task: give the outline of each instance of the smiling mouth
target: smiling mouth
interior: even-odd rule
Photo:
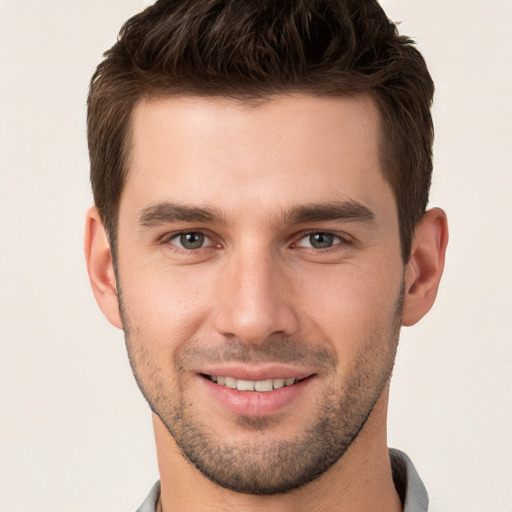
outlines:
[[[216,384],[241,391],[258,392],[267,392],[293,385],[307,379],[285,378],[269,379],[256,381],[239,379],[228,376],[221,376],[203,375],[203,376]]]

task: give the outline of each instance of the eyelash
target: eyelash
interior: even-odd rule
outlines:
[[[221,243],[215,243],[212,236],[210,236],[206,233],[200,230],[190,230],[188,231],[182,231],[175,233],[170,233],[166,235],[160,239],[161,243],[170,247],[176,252],[183,254],[191,254],[196,253],[200,250],[208,247],[212,247],[221,248]],[[172,241],[186,235],[201,235],[211,242],[209,245],[204,246],[204,245],[196,249],[187,249],[187,248],[178,246],[178,245]]]
[[[297,242],[292,243],[292,247],[303,247],[307,250],[312,250],[316,253],[324,253],[342,249],[338,246],[345,246],[349,245],[353,243],[353,239],[347,234],[343,233],[329,231],[313,230],[309,231],[301,234]],[[334,243],[329,247],[323,248],[319,248],[297,245],[302,241],[313,235],[322,235],[331,236],[339,241]]]
[[[288,247],[313,251],[318,254],[327,253],[333,251],[340,250],[342,247],[353,244],[353,239],[348,234],[329,231],[313,230],[300,233],[300,236],[296,237],[294,241]],[[205,232],[200,230],[191,230],[172,233],[167,234],[160,239],[160,243],[166,245],[174,251],[183,254],[187,254],[191,255],[209,247],[219,249],[223,246],[214,240],[212,236]],[[212,243],[194,249],[181,247],[172,241],[185,235],[201,235]],[[329,247],[321,248],[317,248],[310,246],[298,245],[304,240],[313,235],[320,235],[329,236],[339,240]]]

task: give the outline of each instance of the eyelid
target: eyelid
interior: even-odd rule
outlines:
[[[329,230],[316,229],[312,229],[301,233],[296,237],[296,241],[292,243],[293,246],[298,247],[304,247],[308,249],[313,249],[318,252],[323,251],[327,251],[335,248],[339,245],[347,245],[353,243],[353,238],[349,235],[345,233]],[[322,249],[315,248],[310,246],[300,245],[300,242],[314,234],[318,234],[331,235],[340,240],[330,247]]]
[[[176,250],[189,253],[196,252],[209,247],[216,246],[220,246],[220,243],[215,241],[214,237],[210,233],[203,229],[183,229],[181,230],[167,233],[162,236],[158,239],[158,243],[166,245],[171,245],[177,248]],[[172,242],[177,238],[183,235],[193,233],[202,234],[205,238],[205,245],[197,249],[188,249],[179,245],[179,244]],[[207,240],[210,243],[206,243]]]
[[[158,238],[157,242],[164,245],[171,245],[175,247],[177,251],[189,253],[196,252],[213,246],[220,248],[222,244],[207,230],[199,228],[197,229],[183,229],[176,231],[166,233]],[[354,241],[353,237],[343,232],[339,232],[331,230],[313,229],[300,232],[295,238],[291,245],[293,247],[302,247],[306,249],[312,249],[316,252],[325,252],[336,248],[340,245],[351,245]],[[208,243],[197,249],[187,249],[173,242],[173,240],[185,234],[191,233],[199,233],[203,235]],[[331,235],[339,240],[330,247],[321,249],[299,244],[305,239],[313,234],[320,234]]]

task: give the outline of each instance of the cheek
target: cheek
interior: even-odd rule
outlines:
[[[322,333],[325,338],[330,341],[340,356],[340,361],[354,359],[362,347],[385,337],[392,337],[395,328],[397,303],[400,293],[401,282],[400,272],[389,269],[376,272],[369,269],[333,267],[326,272],[322,268],[322,275],[310,276],[301,280],[300,288],[296,290],[296,295],[302,297],[301,303],[303,326],[307,336]]]
[[[121,274],[122,299],[127,326],[135,334],[144,337],[144,343],[159,349],[172,351],[195,336],[208,310],[209,301],[204,291],[209,289],[207,277],[199,272],[190,272],[189,268],[173,268],[172,271],[160,265],[144,265],[144,267],[132,270],[131,275]]]

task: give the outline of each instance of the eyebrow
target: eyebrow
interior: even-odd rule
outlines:
[[[344,221],[366,223],[372,224],[375,220],[375,215],[369,208],[355,201],[340,201],[324,204],[314,204],[295,207],[285,214],[284,218],[285,222],[292,224],[299,224],[311,222],[334,221]]]
[[[141,225],[145,227],[153,227],[167,223],[178,222],[201,222],[227,224],[222,216],[213,209],[208,208],[177,204],[169,202],[162,202],[147,207],[141,210],[138,220]]]
[[[366,223],[371,224],[375,219],[374,213],[367,207],[355,201],[341,201],[337,202],[305,205],[293,207],[282,215],[282,223],[297,224],[328,221],[342,221]],[[213,208],[192,206],[164,201],[147,207],[141,210],[138,219],[139,224],[145,227],[155,227],[166,223],[181,222],[216,223],[227,225],[226,219],[217,211]]]

